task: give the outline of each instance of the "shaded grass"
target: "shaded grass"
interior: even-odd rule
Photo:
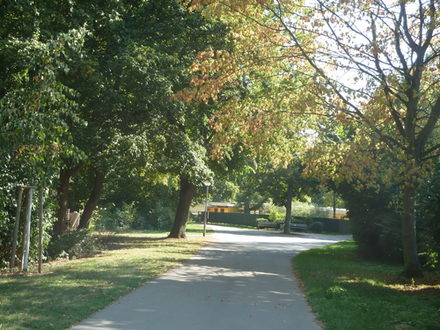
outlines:
[[[102,237],[108,248],[94,257],[70,261],[61,261],[45,264],[42,275],[31,273],[27,275],[0,275],[0,329],[61,329],[66,328],[103,308],[118,298],[179,264],[194,255],[203,244],[203,239],[199,237],[191,237],[185,240],[167,239],[167,233],[153,233],[133,232],[129,233],[107,234]],[[195,225],[193,229],[198,231]]]
[[[303,283],[308,300],[313,310],[326,329],[440,329],[440,273],[427,273],[424,279],[407,279],[398,275],[402,270],[401,266],[362,260],[357,257],[355,243],[346,241],[321,248],[313,249],[300,254],[293,259],[294,267]]]

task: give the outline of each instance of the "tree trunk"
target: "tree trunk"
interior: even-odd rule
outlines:
[[[292,216],[292,208],[293,188],[293,183],[289,182],[286,197],[286,203],[285,205],[286,209],[286,213],[284,225],[284,233],[286,234],[290,234],[290,227]]]
[[[244,203],[244,213],[246,214],[250,214],[250,204],[248,200],[245,200]]]
[[[404,265],[403,275],[407,277],[422,277],[423,275],[422,269],[419,260],[417,251],[416,228],[415,205],[415,198],[416,192],[414,186],[405,186],[403,189],[403,212],[401,222],[402,220],[402,241]]]
[[[179,200],[178,204],[175,218],[173,226],[168,238],[185,238],[186,224],[188,219],[189,209],[193,198],[196,192],[196,186],[192,183],[189,180],[186,176],[181,176],[180,185],[180,189]]]
[[[67,230],[67,221],[66,216],[68,208],[68,204],[70,188],[70,181],[73,176],[77,174],[79,170],[84,166],[82,165],[78,165],[73,168],[61,169],[59,178],[60,180],[59,185],[57,191],[58,199],[58,203],[57,220],[54,225],[54,234],[59,235]]]
[[[54,234],[59,235],[66,231],[67,227],[67,222],[66,215],[68,207],[68,203],[70,187],[71,171],[68,169],[61,169],[60,172],[60,178],[59,176],[60,181],[57,192],[58,192],[58,205],[57,220],[54,225]]]
[[[102,171],[95,170],[95,177],[93,185],[92,190],[87,201],[82,214],[80,218],[79,228],[84,229],[88,228],[90,224],[90,220],[101,196],[104,183],[105,179],[105,175]]]

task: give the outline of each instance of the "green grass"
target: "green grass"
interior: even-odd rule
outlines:
[[[96,256],[72,261],[61,261],[45,264],[41,275],[32,272],[28,275],[0,275],[0,329],[61,329],[66,328],[103,308],[118,298],[179,264],[194,255],[203,244],[203,240],[200,235],[184,240],[166,239],[167,233],[163,233],[128,232],[130,233],[107,234],[102,237],[107,246],[106,250]],[[196,224],[188,227],[188,234],[198,234],[202,232]]]
[[[330,246],[310,250],[300,254],[293,259],[294,268],[303,283],[306,294],[313,311],[317,314],[325,329],[426,329],[440,329],[440,273],[426,273],[425,278],[413,280],[404,278],[398,275],[403,269],[399,266],[363,260],[357,257],[355,242],[342,242]]]

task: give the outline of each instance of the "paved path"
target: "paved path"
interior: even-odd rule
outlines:
[[[293,276],[290,261],[291,257],[301,251],[349,238],[345,236],[340,237],[308,234],[287,237],[273,232],[249,230],[225,227],[214,226],[216,231],[213,237],[214,242],[202,249],[199,254],[172,271],[127,295],[108,307],[77,325],[74,329],[125,329],[168,330],[176,329],[201,330],[264,330],[287,329],[303,330],[319,329]]]

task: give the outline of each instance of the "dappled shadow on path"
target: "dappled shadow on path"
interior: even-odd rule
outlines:
[[[141,288],[83,324],[97,329],[107,327],[113,328],[142,329],[147,324],[150,329],[170,329],[181,323],[191,329],[285,329],[297,325],[297,329],[318,329],[292,274],[291,257],[301,251],[332,242],[308,238],[298,238],[277,233],[243,230],[215,229],[214,241],[203,248],[198,255],[186,261],[183,266],[171,271]],[[118,318],[114,315],[125,315]]]

